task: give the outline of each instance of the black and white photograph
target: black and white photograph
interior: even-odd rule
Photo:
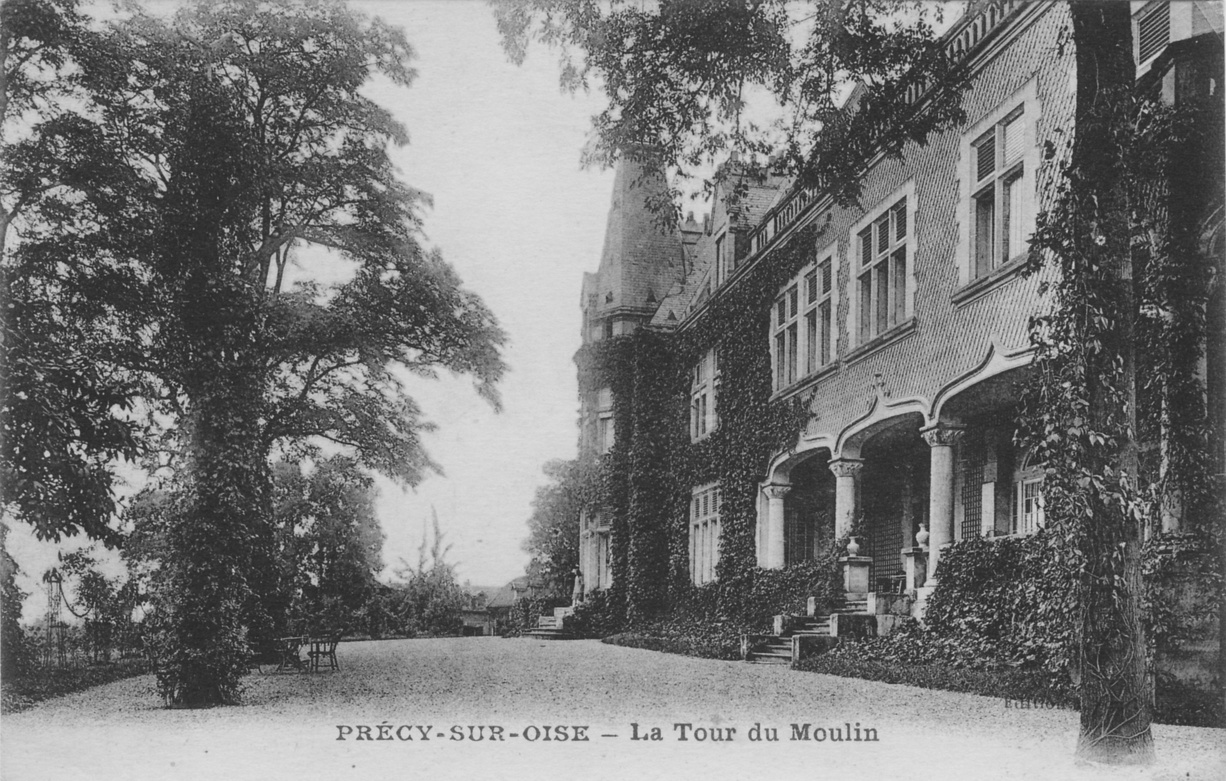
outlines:
[[[1211,780],[1226,777],[1226,76],[1221,0],[0,0],[0,775],[4,781],[190,779],[934,779]]]

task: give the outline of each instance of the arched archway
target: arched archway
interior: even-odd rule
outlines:
[[[859,532],[861,536],[861,554],[871,558],[869,587],[876,591],[896,592],[901,590],[904,573],[904,550],[915,545],[915,535],[928,519],[929,494],[930,448],[920,435],[921,416],[905,415],[875,428],[861,443],[860,452],[863,466],[860,478]]]
[[[829,452],[824,450],[814,453],[792,466],[789,472],[791,488],[784,500],[784,566],[791,565],[813,560],[830,547],[834,539],[834,477],[829,468]]]

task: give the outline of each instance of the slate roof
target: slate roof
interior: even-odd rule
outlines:
[[[667,183],[662,175],[648,176],[640,163],[628,156],[618,163],[600,263],[594,292],[597,296],[596,317],[609,310],[624,308],[653,309],[680,275],[684,257],[681,234],[675,230],[661,231],[650,205],[653,200],[667,205],[668,192]]]

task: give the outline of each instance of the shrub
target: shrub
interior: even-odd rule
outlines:
[[[602,638],[615,634],[625,626],[620,607],[624,602],[618,599],[610,590],[596,590],[587,595],[582,603],[575,607],[574,614],[565,621],[567,629],[580,637],[591,638]]]
[[[1042,531],[1032,536],[997,539],[969,538],[953,545],[941,560],[937,586],[928,603],[924,618],[939,658],[965,666],[984,667],[1001,664],[1043,669],[1059,679],[1067,676],[1074,629],[1071,585],[1048,548],[1058,542]]]
[[[1077,699],[1071,683],[1057,684],[1042,670],[1008,669],[986,670],[954,667],[939,663],[900,664],[895,661],[884,661],[865,651],[862,643],[843,643],[831,652],[799,661],[794,669],[895,684],[901,684],[1030,702],[1043,707],[1076,709]]]
[[[820,612],[828,612],[842,596],[840,572],[833,550],[818,559],[793,565],[782,569],[768,569],[756,568],[741,576],[717,583],[721,618],[740,624],[747,631],[763,631],[769,628],[773,617],[780,614],[800,615],[806,612],[808,597],[817,597]]]
[[[735,660],[740,658],[740,632],[737,626],[724,623],[709,623],[688,618],[674,618],[652,622],[632,630],[604,638],[604,642],[615,645],[624,646],[704,658]]]

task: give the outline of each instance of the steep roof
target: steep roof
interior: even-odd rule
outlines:
[[[679,276],[683,258],[682,237],[676,229],[662,230],[652,206],[665,209],[669,203],[668,185],[663,176],[647,174],[642,164],[627,155],[618,163],[595,290],[598,316],[606,311],[627,308],[652,311]]]
[[[763,178],[744,174],[740,165],[735,161],[728,161],[721,170],[725,178],[715,189],[715,201],[708,225],[714,226],[715,230],[704,231],[687,257],[685,277],[671,284],[651,322],[652,327],[671,328],[681,321],[715,289],[715,282],[711,278],[714,271],[715,242],[725,223],[732,231],[745,232],[757,226],[766,214],[788,190],[791,180],[783,176],[767,175]],[[730,192],[735,192],[737,197],[730,197]]]

